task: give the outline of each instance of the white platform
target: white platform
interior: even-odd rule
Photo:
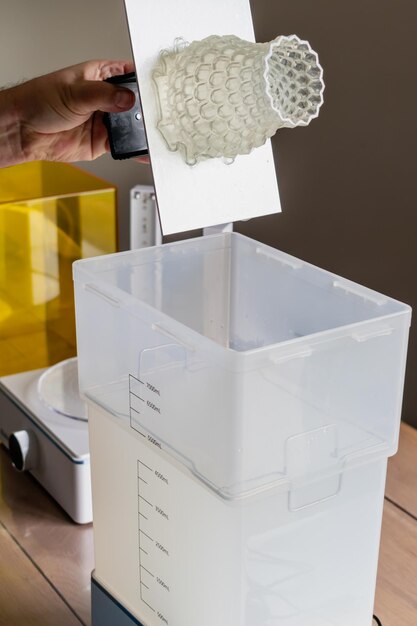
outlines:
[[[90,462],[87,422],[77,421],[61,415],[50,409],[39,398],[37,390],[38,380],[45,370],[41,369],[0,378],[0,440],[7,448],[9,437],[12,433],[23,430],[30,431],[35,442],[37,462],[30,472],[63,508],[76,523],[87,523],[92,521]]]
[[[172,47],[176,38],[181,37],[190,42],[215,34],[220,35],[234,34],[245,40],[255,41],[249,0],[176,0],[174,4],[163,0],[125,0],[132,48],[135,61],[148,144],[162,229],[165,235],[276,213],[281,211],[272,147],[269,139],[265,144],[248,155],[238,157],[232,165],[225,165],[221,159],[210,159],[192,167],[188,166],[178,152],[170,152],[157,127],[157,104],[152,76],[152,72],[161,50]]]

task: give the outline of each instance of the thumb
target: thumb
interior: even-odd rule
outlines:
[[[98,110],[104,112],[117,112],[129,110],[135,104],[135,95],[131,90],[113,85],[103,81],[82,81],[71,85],[69,107],[72,111],[82,116],[89,115]]]

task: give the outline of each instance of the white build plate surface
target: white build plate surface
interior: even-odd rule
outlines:
[[[272,149],[269,139],[266,144],[247,155],[238,157],[232,165],[225,165],[221,159],[211,159],[201,162],[193,167],[188,166],[178,152],[170,152],[156,125],[158,120],[156,95],[152,77],[153,68],[161,51],[172,47],[176,38],[181,37],[188,41],[199,40],[214,34],[221,35],[233,34],[249,41],[255,41],[249,0],[146,0],[125,0],[126,9],[134,58],[135,62],[161,223],[164,235],[276,213],[281,210]]]
[[[92,508],[88,422],[74,420],[59,414],[44,404],[38,394],[38,382],[45,369],[20,373],[0,378],[0,442],[9,448],[9,435],[24,431],[31,434],[30,450],[35,449],[35,458],[33,464],[28,470],[61,506],[75,522],[82,524],[92,522]]]
[[[42,369],[7,376],[0,378],[0,389],[8,394],[16,405],[20,406],[22,410],[31,416],[34,424],[65,452],[68,457],[75,461],[89,462],[88,423],[82,421],[71,419],[52,410],[43,403],[38,394],[38,382],[41,375],[46,370]]]

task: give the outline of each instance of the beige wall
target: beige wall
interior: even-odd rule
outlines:
[[[255,220],[237,226],[238,230],[417,307],[417,299],[416,114],[416,44],[417,4],[415,0],[252,0],[252,6],[258,40],[268,40],[279,34],[295,33],[309,40],[320,55],[327,85],[321,116],[306,129],[280,130],[274,142],[283,209],[282,215]],[[122,0],[15,0],[3,3],[0,25],[0,85],[94,57],[127,57],[130,53]],[[120,186],[122,243],[126,244],[128,189],[136,183],[149,182],[149,170],[134,163],[114,163],[107,156],[86,167]],[[417,425],[417,394],[415,380],[417,369],[417,331],[412,330],[404,412],[405,418]]]

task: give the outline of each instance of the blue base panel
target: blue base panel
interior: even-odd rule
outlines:
[[[92,577],[91,582],[92,604],[92,626],[144,626],[137,619],[118,602]]]
[[[92,626],[144,626],[139,621],[107,592],[92,576],[91,580],[92,600]],[[376,626],[382,626],[381,622],[377,616],[373,616],[373,623]]]

